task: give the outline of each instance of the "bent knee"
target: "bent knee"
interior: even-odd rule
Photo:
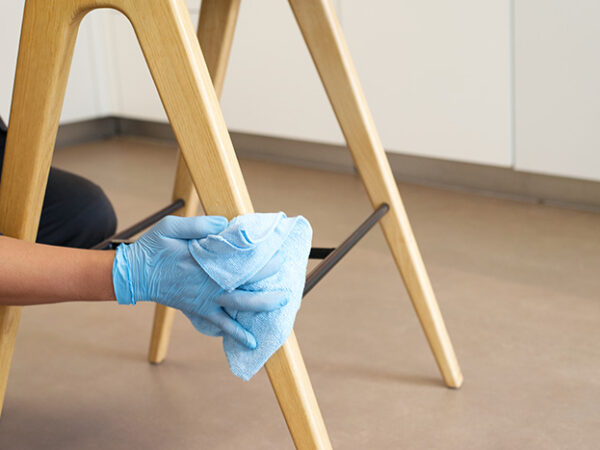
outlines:
[[[38,242],[80,248],[90,248],[113,234],[117,226],[117,218],[112,204],[102,189],[94,183],[82,177],[53,168],[49,178],[38,236]]]

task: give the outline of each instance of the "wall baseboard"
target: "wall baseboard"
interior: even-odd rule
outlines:
[[[120,123],[120,119],[116,117],[105,117],[103,118],[93,119],[60,125],[57,136],[55,147],[58,149],[79,144],[106,139],[118,135]]]
[[[395,176],[398,181],[464,191],[518,200],[600,212],[600,182],[518,171],[510,168],[467,163],[388,152],[388,158]],[[230,132],[237,154],[241,157],[294,165],[316,169],[350,173],[356,172],[348,150],[343,146],[235,132]],[[118,136],[134,136],[176,142],[170,124],[119,117],[107,117],[87,121],[61,125],[57,140],[57,148]]]

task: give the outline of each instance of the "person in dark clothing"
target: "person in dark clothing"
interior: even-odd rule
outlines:
[[[50,170],[36,242],[51,245],[79,248],[90,248],[115,233],[117,223],[116,216],[111,202],[99,186],[80,176],[52,167]],[[0,117],[0,183],[7,131],[6,125]]]

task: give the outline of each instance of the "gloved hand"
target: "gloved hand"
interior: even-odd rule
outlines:
[[[200,321],[211,324],[212,329],[207,333],[206,329],[198,330],[210,335],[229,335],[242,344],[252,349],[257,345],[255,337],[224,311],[224,307],[241,311],[262,312],[275,310],[287,303],[287,296],[276,292],[268,292],[262,293],[233,290],[227,292],[207,275],[190,253],[188,242],[192,239],[200,239],[220,233],[228,226],[227,218],[216,216],[203,216],[186,218],[170,216],[162,220],[132,244],[120,245],[117,249],[113,266],[113,284],[118,304],[134,304],[138,301],[151,301],[182,310],[197,328],[196,322]],[[279,262],[274,259],[253,277],[254,282],[269,277],[278,270]]]
[[[257,349],[249,350],[228,336],[224,336],[223,345],[231,369],[234,374],[246,380],[250,379],[288,338],[292,330],[297,311],[300,307],[312,237],[312,230],[308,221],[301,216],[289,218],[282,212],[277,213],[249,214],[233,218],[226,229],[217,235],[211,235],[204,239],[188,241],[192,255],[209,276],[227,290],[233,289],[250,291],[254,294],[263,294],[267,292],[275,292],[288,298],[287,304],[279,309],[262,313],[246,312],[227,307],[227,313],[255,336],[258,342]],[[275,264],[276,271],[272,276],[264,277],[255,275],[262,267]],[[204,324],[198,323],[197,329]]]

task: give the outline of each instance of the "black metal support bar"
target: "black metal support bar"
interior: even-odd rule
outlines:
[[[345,240],[336,248],[313,247],[310,252],[309,259],[322,259],[323,261],[307,276],[303,295],[304,296],[346,255],[389,210],[389,204],[383,203]],[[186,204],[181,198],[171,204],[122,231],[117,233],[91,248],[98,250],[102,250],[110,248],[114,248],[114,243],[119,243],[127,240],[149,227],[168,215],[174,213]]]
[[[343,242],[334,250],[316,267],[315,267],[307,277],[303,294],[304,297],[360,240],[389,210],[389,204],[383,203]]]
[[[324,259],[336,249],[334,248],[333,248],[312,247],[310,251],[309,258],[310,259]]]
[[[168,215],[173,213],[182,208],[185,204],[184,200],[178,199],[169,205],[120,232],[117,233],[101,242],[91,249],[102,250],[108,248],[113,241],[120,241],[128,239],[149,227]]]

